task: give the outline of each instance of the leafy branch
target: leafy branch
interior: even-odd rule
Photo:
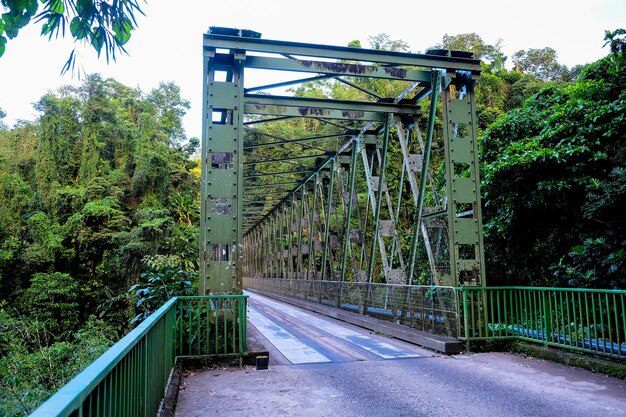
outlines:
[[[36,0],[0,0],[0,5],[5,12],[0,17],[0,58],[4,53],[8,39],[13,39],[17,37],[20,30],[31,22],[42,23],[41,35],[50,38],[66,37],[66,30],[69,26],[70,34],[76,43],[89,44],[95,49],[99,57],[104,50],[107,62],[115,61],[119,53],[127,53],[124,46],[130,39],[132,31],[136,29],[137,23],[135,16],[143,13],[137,0],[41,0],[42,5]],[[74,47],[62,69],[62,75],[71,69],[74,74],[76,69],[77,53]]]

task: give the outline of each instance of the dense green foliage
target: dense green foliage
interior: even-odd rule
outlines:
[[[103,321],[91,316],[82,322],[80,330],[55,342],[46,322],[34,320],[30,317],[13,317],[0,310],[0,416],[19,416],[27,414],[108,349],[118,338],[117,333]]]
[[[584,69],[577,82],[569,85],[547,87],[525,102],[523,106],[506,114],[487,129],[482,140],[483,181],[488,269],[492,284],[568,285],[590,287],[626,287],[626,275],[623,267],[626,245],[626,218],[622,207],[626,198],[626,167],[624,163],[626,152],[626,57],[623,51],[623,33],[606,34],[612,50],[610,55]]]
[[[2,328],[0,374],[2,415],[22,415],[55,390],[130,328],[133,317],[141,318],[175,293],[189,294],[197,266],[198,249],[197,227],[198,185],[197,164],[192,158],[197,140],[187,141],[180,121],[188,106],[173,83],[164,83],[148,94],[96,76],[89,76],[79,88],[66,87],[53,94],[48,94],[35,104],[41,115],[35,123],[22,123],[10,130],[0,129],[0,300],[0,324]],[[159,282],[169,282],[183,276],[183,286],[163,289]],[[39,366],[47,370],[40,375],[33,376]]]

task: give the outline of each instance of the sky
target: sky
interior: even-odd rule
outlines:
[[[412,52],[422,52],[441,41],[445,34],[476,33],[489,45],[503,39],[503,52],[508,56],[521,49],[552,47],[557,51],[560,63],[570,66],[592,62],[606,55],[609,49],[603,47],[604,30],[626,27],[626,0],[527,0],[523,1],[487,0],[433,2],[420,0],[397,0],[390,3],[365,0],[318,0],[314,2],[302,2],[291,0],[236,0],[217,2],[205,0],[149,0],[141,6],[146,16],[138,17],[138,28],[125,48],[129,53],[108,64],[89,47],[79,48],[81,64],[87,73],[100,73],[104,78],[111,77],[125,84],[148,92],[162,81],[173,81],[180,86],[182,96],[190,101],[191,107],[184,119],[184,126],[189,137],[200,135],[201,123],[202,34],[211,26],[244,28],[261,32],[263,38],[280,40],[346,46],[351,40],[359,39],[365,47],[369,36],[386,33],[393,39],[405,40]],[[68,84],[78,84],[79,80],[68,74],[61,76],[60,71],[74,45],[71,39],[48,40],[38,35],[42,27],[38,24],[23,29],[17,38],[8,42],[4,56],[0,58],[0,108],[7,112],[6,122],[10,127],[18,120],[33,120],[38,116],[31,105],[47,92]]]

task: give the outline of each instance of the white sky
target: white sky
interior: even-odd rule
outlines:
[[[202,34],[210,26],[246,28],[261,32],[264,39],[272,39],[346,46],[351,40],[358,39],[367,47],[367,36],[386,33],[393,39],[401,39],[408,43],[412,51],[422,51],[441,41],[443,35],[474,32],[480,35],[485,42],[493,44],[501,37],[504,41],[504,52],[508,56],[521,49],[551,47],[558,51],[560,62],[569,66],[591,62],[607,54],[608,49],[602,49],[604,30],[626,27],[626,0],[539,0],[513,1],[501,0],[448,1],[398,0],[392,2],[364,0],[320,0],[309,2],[278,0],[182,1],[150,0],[142,6],[146,15],[139,18],[139,27],[126,47],[131,56],[120,56],[117,62],[107,65],[105,59],[97,60],[91,48],[82,48],[81,59],[86,73],[99,72],[104,77],[112,77],[125,84],[148,91],[163,81],[175,81],[181,88],[183,97],[190,100],[192,106],[183,123],[189,136],[200,136],[201,112]],[[10,126],[18,119],[33,120],[37,115],[31,106],[46,92],[67,84],[78,83],[70,75],[60,76],[60,71],[73,45],[70,39],[49,42],[39,35],[40,25],[23,29],[18,38],[8,42],[5,54],[0,60],[0,107],[8,113],[6,121]]]

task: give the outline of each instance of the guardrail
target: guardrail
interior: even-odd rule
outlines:
[[[192,357],[196,358],[219,355],[242,355],[247,349],[246,343],[247,335],[247,295],[219,295],[215,296],[190,296],[178,297],[176,312],[176,357]]]
[[[297,298],[399,323],[434,334],[452,337],[458,336],[458,317],[456,295],[454,287],[432,286],[412,286],[385,284],[274,278],[249,277],[243,279],[244,287],[281,295]]]
[[[527,287],[465,287],[456,289],[458,293],[461,329],[459,338],[466,340],[495,339],[513,338],[622,359],[626,359],[626,290],[607,290]]]
[[[225,296],[174,297],[113,346],[32,413],[30,417],[117,417],[156,416],[170,373],[178,357],[209,357],[215,355],[241,356],[246,352],[247,295],[223,295]]]
[[[534,287],[449,287],[415,286],[293,279],[253,277],[244,279],[244,287],[296,298],[393,321],[435,334],[457,338],[469,342],[477,340],[516,339],[620,359],[626,359],[626,290],[579,289]]]

